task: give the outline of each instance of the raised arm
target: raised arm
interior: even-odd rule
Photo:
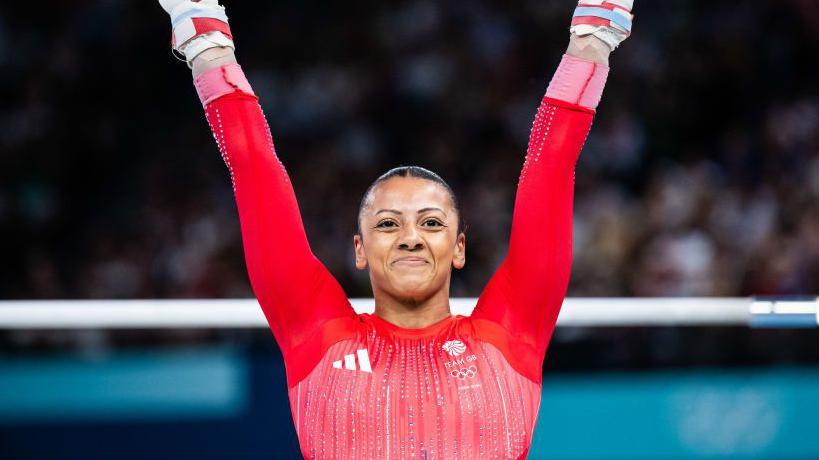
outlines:
[[[614,47],[593,33],[578,35],[577,24],[587,24],[576,12],[569,46],[551,82],[536,114],[525,159],[519,179],[514,209],[508,254],[480,297],[472,317],[476,324],[488,322],[500,327],[499,334],[505,334],[515,350],[516,367],[526,375],[539,380],[543,357],[554,328],[568,286],[572,254],[572,217],[575,165],[588,133],[608,72],[608,55]],[[619,5],[625,7],[625,1],[620,0],[615,3],[603,2],[593,8],[581,3],[577,10],[582,14],[604,9],[610,11]],[[589,17],[591,22],[602,28],[600,17]]]
[[[214,0],[198,2],[165,0],[160,2],[171,15],[174,26],[174,48],[184,55],[193,72],[195,85],[220,152],[230,174],[239,215],[246,262],[252,287],[288,364],[288,378],[294,371],[292,363],[311,359],[299,350],[318,329],[326,321],[342,318],[354,318],[354,313],[341,287],[310,249],[303,226],[294,191],[286,170],[276,154],[270,132],[262,110],[233,53],[233,42],[223,9]]]

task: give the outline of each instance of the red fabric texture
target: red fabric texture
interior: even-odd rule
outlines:
[[[362,314],[360,326],[355,334],[332,345],[305,378],[289,389],[290,406],[303,457],[310,459],[435,459],[523,458],[531,442],[539,408],[541,385],[518,373],[510,364],[506,355],[490,341],[476,335],[471,317],[453,316],[427,327],[419,329],[400,328],[373,315]]]

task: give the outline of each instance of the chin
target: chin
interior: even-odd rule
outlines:
[[[412,285],[410,286],[394,286],[392,290],[394,296],[402,302],[411,303],[419,303],[431,297],[436,292],[427,285]]]

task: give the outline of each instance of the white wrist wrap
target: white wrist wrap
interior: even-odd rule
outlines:
[[[185,57],[190,68],[194,59],[205,50],[216,47],[228,47],[235,50],[234,42],[218,31],[212,31],[195,37],[187,42],[179,50]]]

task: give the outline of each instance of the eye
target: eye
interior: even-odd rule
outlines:
[[[432,223],[437,224],[436,226],[440,227],[445,226],[441,222],[435,219],[429,219],[425,221],[424,224]]]
[[[396,226],[398,224],[391,220],[385,220],[380,222],[376,225],[376,228],[392,228]],[[389,224],[391,225],[386,225]]]

